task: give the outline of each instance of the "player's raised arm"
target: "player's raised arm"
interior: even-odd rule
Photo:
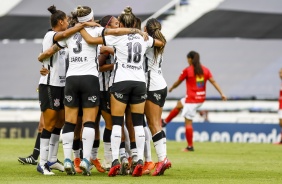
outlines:
[[[56,44],[53,45],[53,46],[46,50],[42,53],[40,53],[38,57],[38,61],[42,62],[44,59],[49,58],[54,54],[60,50],[62,48],[60,47]]]

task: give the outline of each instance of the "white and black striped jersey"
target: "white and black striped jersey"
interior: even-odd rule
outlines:
[[[65,49],[63,49],[58,52],[54,54],[49,58],[46,59],[42,62],[45,68],[49,69],[49,74],[45,76],[41,76],[38,84],[42,84],[54,86],[63,87],[65,86],[66,66],[65,64],[66,62],[67,53]],[[43,50],[43,52],[51,47],[57,41],[54,41],[54,37],[56,33],[55,31],[51,30],[49,30],[44,37],[42,45],[43,47],[42,52]]]
[[[97,49],[97,45],[89,44],[84,40],[80,33],[77,33],[64,40],[58,42],[58,44],[62,47],[67,47],[69,52],[69,65],[66,77],[71,76],[92,75],[99,77],[98,76],[98,70]],[[100,27],[89,27],[84,29],[93,37],[98,37],[102,35],[102,32],[104,28]]]
[[[108,88],[111,86],[112,82],[112,80],[110,83],[110,79],[112,79],[111,75],[112,75],[113,70],[109,71],[103,72],[99,72],[99,77],[100,87],[100,91],[108,91]],[[106,64],[113,64],[114,62],[114,56],[110,54],[108,59],[106,60]],[[98,56],[100,53],[100,49],[101,45],[99,45],[98,48]]]
[[[152,37],[149,37],[149,40],[145,41],[141,35],[137,34],[127,34],[129,35],[117,36],[104,36],[104,44],[107,46],[114,46],[115,54],[114,76],[113,83],[124,81],[138,81],[145,82],[145,76],[143,66],[144,56],[145,52],[148,47],[153,47],[154,41]]]
[[[163,76],[161,68],[163,57],[162,55],[158,55],[158,56],[156,59],[154,56],[154,48],[148,48],[145,54],[145,58],[144,65],[146,77],[147,90],[150,91],[154,91],[163,89],[168,86]]]

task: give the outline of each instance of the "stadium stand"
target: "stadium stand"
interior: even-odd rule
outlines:
[[[169,85],[170,85],[177,79],[178,75],[187,64],[185,55],[191,50],[195,50],[200,53],[202,63],[210,68],[215,78],[229,98],[235,98],[278,99],[279,83],[278,71],[281,66],[282,61],[281,54],[278,48],[281,48],[281,32],[282,26],[281,22],[282,14],[282,2],[275,0],[266,1],[262,0],[225,0],[218,5],[215,9],[211,10],[187,26],[172,40],[167,44],[165,52],[165,59],[163,72]],[[176,98],[184,94],[185,85],[183,85],[171,94],[169,94],[169,98]],[[209,98],[219,97],[217,93],[209,84],[207,94]],[[190,6],[193,1],[189,1]]]
[[[18,4],[10,11],[4,16],[0,18],[0,24],[1,28],[0,33],[0,39],[27,39],[42,38],[45,34],[49,27],[49,21],[50,13],[47,9],[49,6],[54,4],[59,9],[69,14],[78,5],[84,5],[92,7],[94,10],[94,18],[97,20],[107,15],[111,15],[118,16],[123,10],[127,6],[131,6],[135,14],[143,20],[150,16],[156,11],[166,5],[170,0],[154,0],[154,4],[149,0],[144,0],[140,1],[136,0],[123,0],[122,4],[118,1],[104,0],[103,1],[97,0],[74,1],[62,0],[61,1],[51,0],[47,1],[43,0],[30,0],[28,1],[22,1]]]

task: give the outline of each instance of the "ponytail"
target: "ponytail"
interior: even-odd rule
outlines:
[[[194,51],[191,51],[187,54],[187,58],[191,58],[192,60],[192,64],[194,68],[194,74],[195,76],[199,76],[203,75],[203,70],[200,62],[200,58],[199,53],[198,53]]]
[[[55,6],[53,5],[54,6],[50,6],[48,9],[48,11],[52,14],[50,18],[51,27],[53,27],[57,26],[59,20],[64,20],[66,18],[66,14],[62,11],[61,10],[57,10]]]

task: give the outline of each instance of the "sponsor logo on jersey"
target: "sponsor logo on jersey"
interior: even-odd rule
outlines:
[[[141,95],[141,99],[147,99],[147,94],[146,94],[142,96]]]
[[[121,99],[123,98],[123,94],[115,92],[114,94],[116,98]]]
[[[69,102],[73,101],[72,100],[72,96],[65,96],[65,99]]]
[[[140,39],[141,38],[137,35],[133,34],[129,34],[128,36],[128,40]]]
[[[64,76],[59,76],[60,83],[65,83],[66,79],[65,81],[66,77]]]
[[[122,64],[122,67],[125,68],[135,70],[142,70],[143,69],[142,66],[136,66],[128,64]]]
[[[54,105],[55,107],[59,107],[60,105],[60,100],[58,99],[54,99]]]
[[[71,57],[70,60],[70,62],[87,62],[88,60],[88,58],[86,57]]]
[[[200,92],[196,92],[196,95],[205,95],[205,91],[198,91]]]
[[[161,98],[161,94],[154,93],[154,96],[158,102]]]
[[[98,99],[97,98],[96,96],[90,96],[92,97],[88,97],[88,100],[92,102],[94,102]]]

